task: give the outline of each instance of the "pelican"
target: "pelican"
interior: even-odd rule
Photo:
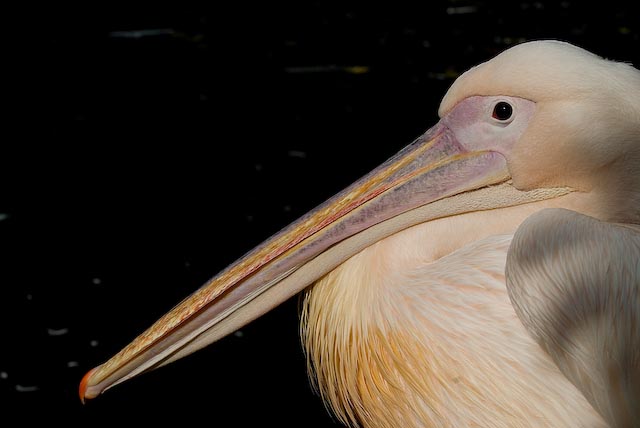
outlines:
[[[640,418],[640,71],[628,64],[608,60],[566,42],[547,40],[518,44],[459,76],[442,99],[437,124],[379,167],[276,234],[213,277],[105,363],[89,371],[80,382],[81,400],[93,398],[114,385],[193,353],[245,325],[296,294],[302,292],[301,335],[310,373],[319,394],[345,426],[379,427],[639,427]]]

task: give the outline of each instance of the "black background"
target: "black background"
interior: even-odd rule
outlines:
[[[374,3],[299,1],[200,5],[169,1],[167,6],[89,6],[33,5],[32,9],[6,13],[9,46],[5,50],[5,122],[0,161],[0,287],[4,333],[0,363],[0,404],[4,418],[15,414],[24,425],[42,418],[70,426],[98,423],[165,422],[179,416],[181,426],[201,424],[209,426],[338,426],[309,386],[298,331],[297,299],[293,298],[265,316],[201,352],[119,386],[83,406],[77,396],[78,381],[87,370],[107,359],[169,308],[246,251],[395,153],[437,121],[437,104],[457,74],[523,40],[551,38],[569,41],[608,58],[640,64],[638,2],[610,2],[591,7],[578,2],[440,1]],[[363,73],[348,72],[357,65]]]

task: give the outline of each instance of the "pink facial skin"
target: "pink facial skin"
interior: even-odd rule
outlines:
[[[534,114],[536,104],[532,101],[521,98],[506,96],[472,96],[462,101],[454,107],[454,109],[441,119],[440,123],[450,129],[459,143],[466,149],[470,151],[488,150],[500,153],[508,160],[510,152],[516,142],[522,135]],[[507,102],[512,108],[512,114],[508,120],[500,120],[494,116],[494,109],[499,102]]]

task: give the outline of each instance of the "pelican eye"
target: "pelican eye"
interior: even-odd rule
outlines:
[[[505,121],[509,120],[512,116],[513,112],[513,107],[509,103],[504,101],[500,101],[495,105],[493,110],[492,117],[500,121]]]

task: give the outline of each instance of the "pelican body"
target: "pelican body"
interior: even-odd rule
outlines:
[[[630,65],[606,60],[570,44],[557,41],[535,41],[517,45],[460,75],[443,98],[439,110],[440,121],[399,153],[226,268],[176,306],[110,360],[88,372],[80,384],[80,398],[92,398],[119,383],[183,357],[227,335],[302,291],[301,335],[311,377],[322,397],[343,424],[367,427],[640,427],[640,140],[640,72]]]

